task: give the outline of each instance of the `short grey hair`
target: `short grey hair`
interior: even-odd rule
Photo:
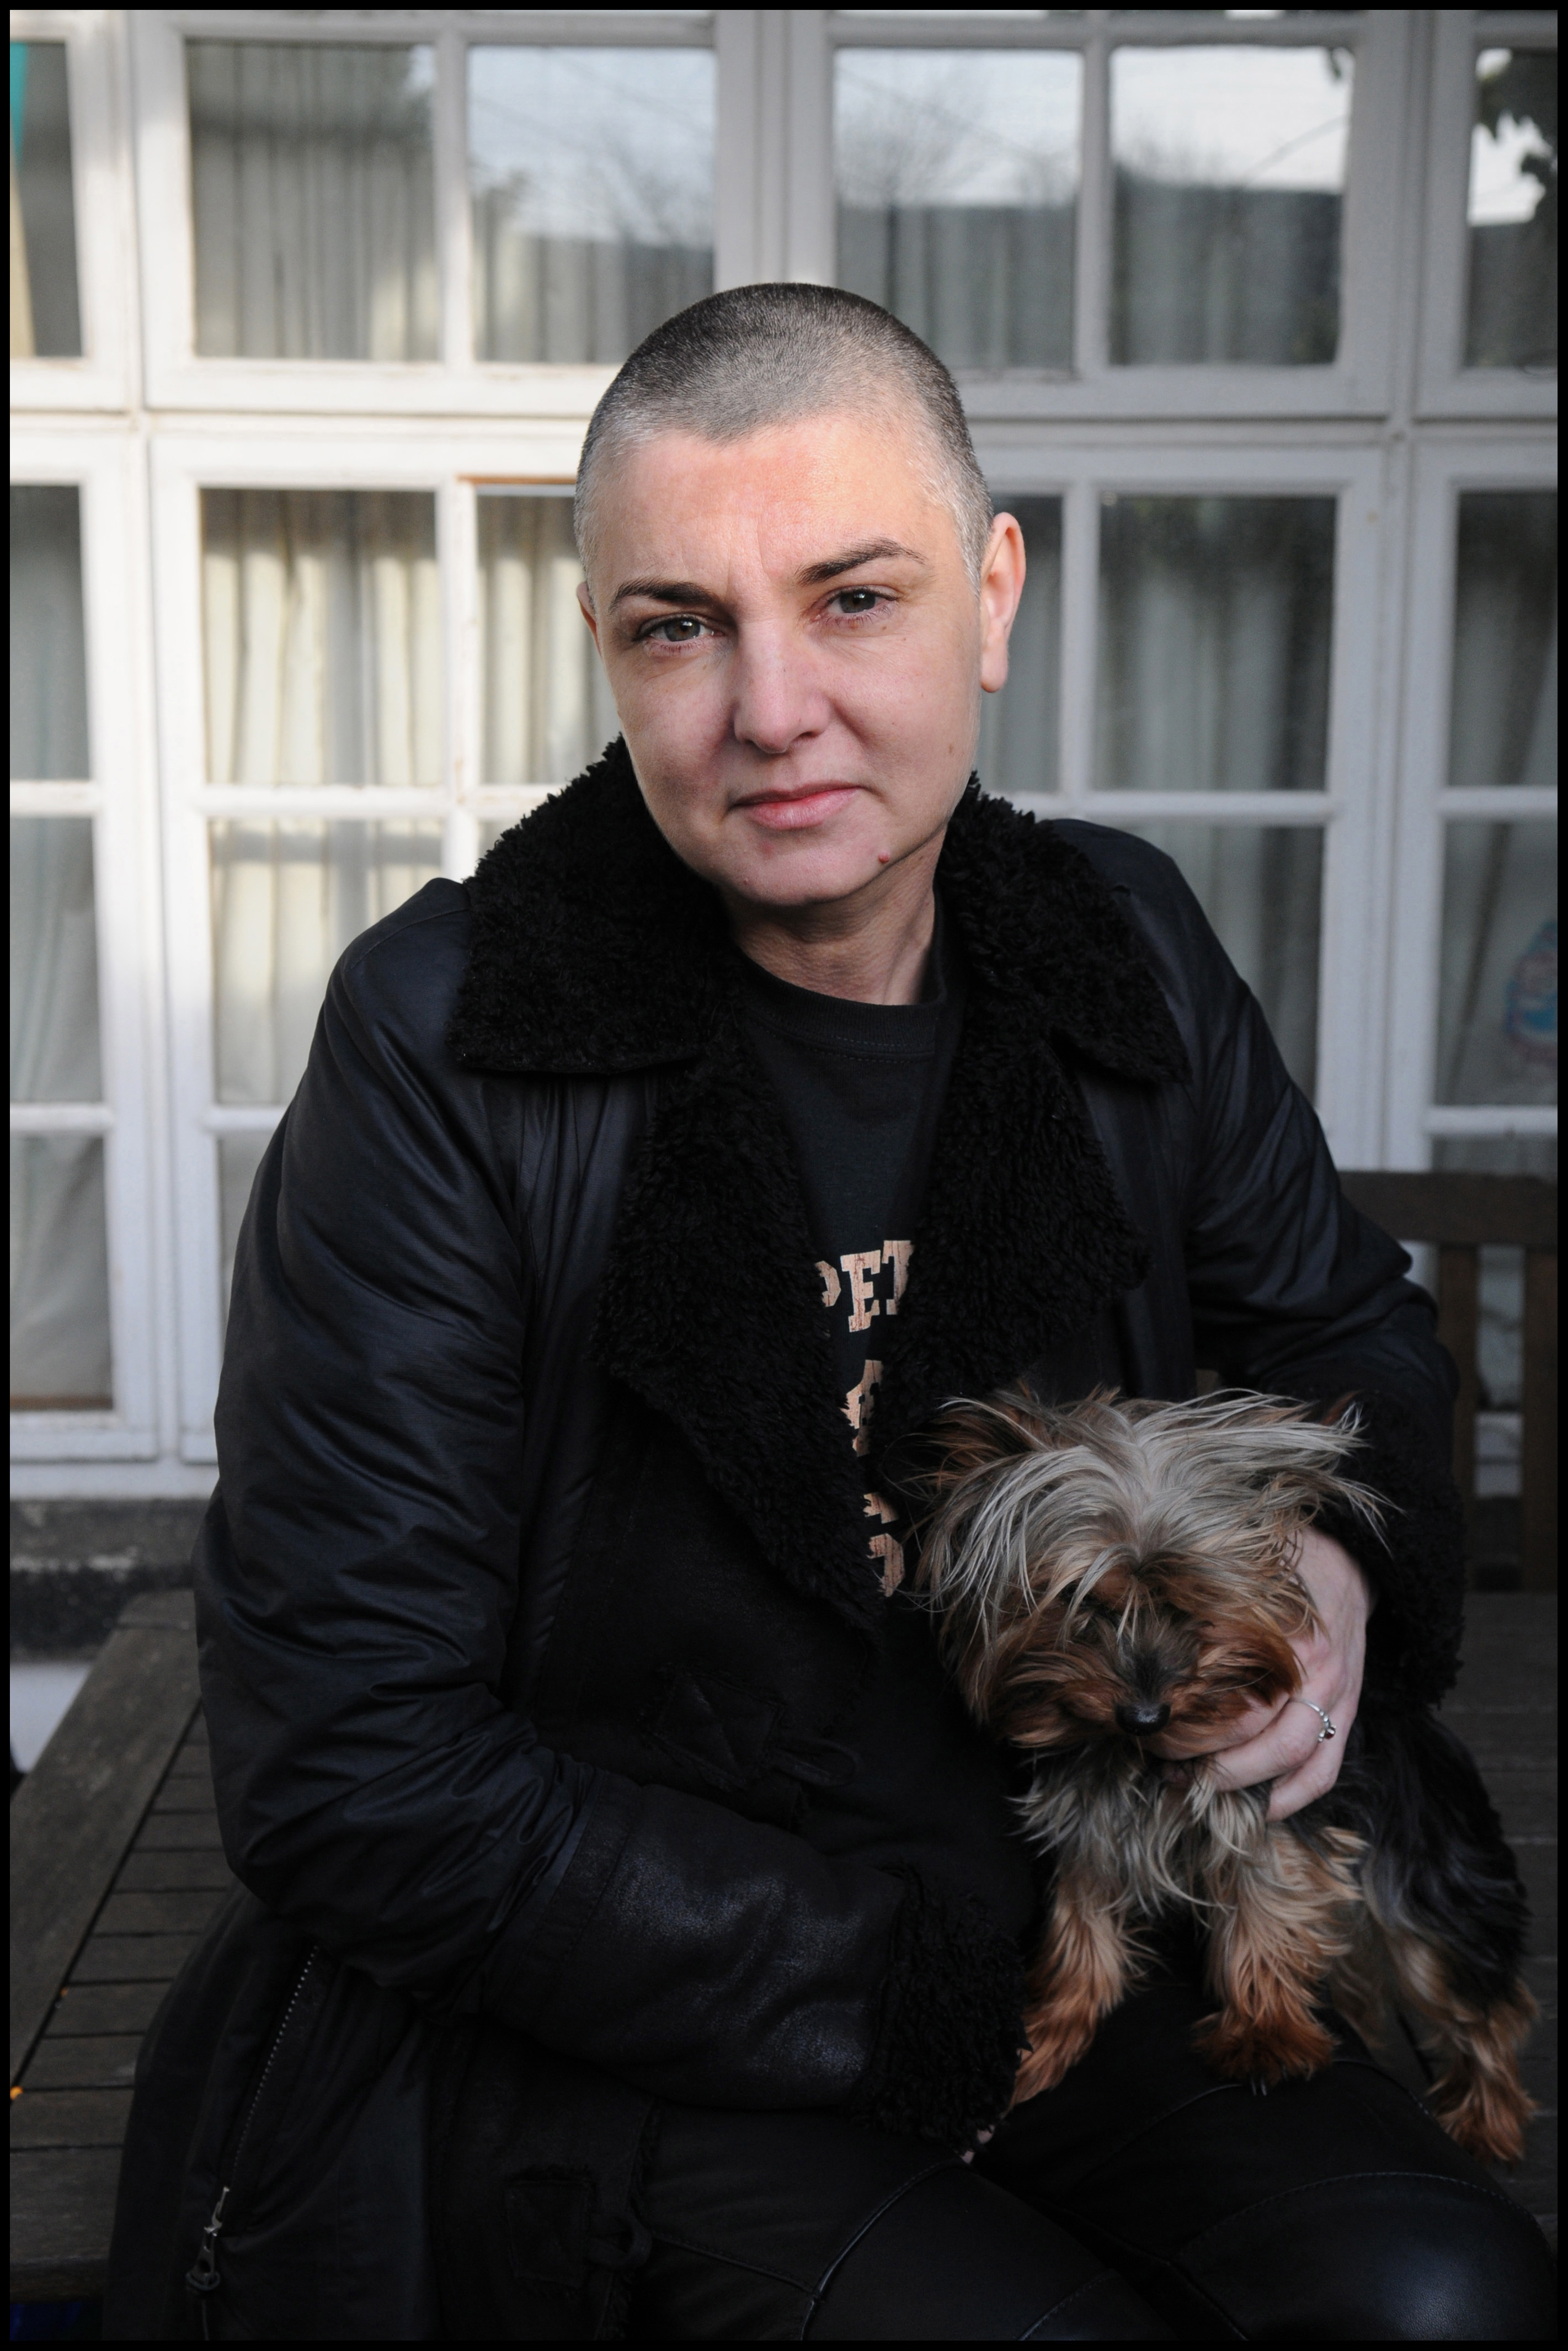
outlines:
[[[839,411],[902,409],[917,425],[929,489],[952,514],[966,565],[977,588],[992,517],[991,496],[976,457],[956,383],[945,366],[918,336],[879,306],[842,289],[793,282],[746,285],[706,298],[663,322],[629,356],[596,408],[586,436],[576,487],[573,530],[586,570],[595,548],[603,486],[618,456],[672,430],[722,444],[796,419]]]

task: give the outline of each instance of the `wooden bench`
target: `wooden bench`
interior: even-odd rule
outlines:
[[[12,1801],[10,2060],[12,2174],[10,2294],[14,2302],[94,2298],[102,2293],[120,2151],[139,2044],[169,1983],[232,1883],[219,1838],[198,1687],[192,1595],[176,1591],[132,1599],[48,1745]]]
[[[1557,1477],[1557,1280],[1556,1185],[1542,1178],[1456,1173],[1348,1172],[1341,1176],[1345,1192],[1359,1208],[1401,1241],[1436,1246],[1439,1334],[1459,1366],[1460,1384],[1455,1416],[1455,1475],[1475,1529],[1476,1417],[1480,1401],[1480,1249],[1488,1246],[1516,1247],[1523,1251],[1520,1577],[1525,1590],[1556,1590]]]

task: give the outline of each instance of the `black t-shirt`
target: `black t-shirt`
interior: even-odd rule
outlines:
[[[962,973],[944,934],[940,907],[926,999],[913,1006],[882,1007],[805,991],[748,964],[745,1006],[748,1034],[780,1095],[803,1177],[825,1311],[831,1315],[846,1443],[865,1453],[883,1352],[879,1343],[912,1274],[911,1238],[922,1203],[934,1134],[962,1027]],[[940,1664],[929,1610],[903,1591],[906,1532],[894,1508],[867,1486],[867,1573],[879,1575],[888,1604],[888,1637],[877,1676],[844,1741],[857,1760],[853,1777],[815,1799],[801,1832],[819,1849],[885,1863],[911,1862],[955,1887],[978,1894],[1003,1930],[1023,1936],[1036,1907],[1034,1865],[1018,1836],[1010,1800],[1014,1782],[1006,1758],[971,1721]]]

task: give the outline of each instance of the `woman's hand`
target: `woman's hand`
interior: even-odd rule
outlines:
[[[1357,1710],[1364,1672],[1366,1622],[1374,1604],[1365,1575],[1347,1552],[1331,1538],[1309,1528],[1304,1536],[1297,1571],[1318,1616],[1318,1629],[1293,1642],[1302,1670],[1298,1691],[1272,1708],[1255,1707],[1235,1722],[1222,1742],[1201,1750],[1216,1758],[1212,1779],[1220,1788],[1239,1789],[1274,1780],[1269,1808],[1270,1820],[1285,1819],[1326,1792],[1338,1778],[1347,1735]],[[1161,1740],[1149,1743],[1161,1755],[1191,1754],[1197,1750]],[[1335,1727],[1335,1738],[1323,1738],[1324,1723],[1314,1708],[1322,1708]]]

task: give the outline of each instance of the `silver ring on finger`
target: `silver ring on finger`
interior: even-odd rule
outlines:
[[[1335,1739],[1338,1734],[1337,1728],[1327,1712],[1313,1701],[1298,1697],[1295,1701],[1306,1706],[1319,1717],[1323,1727],[1318,1735],[1317,1744]]]

